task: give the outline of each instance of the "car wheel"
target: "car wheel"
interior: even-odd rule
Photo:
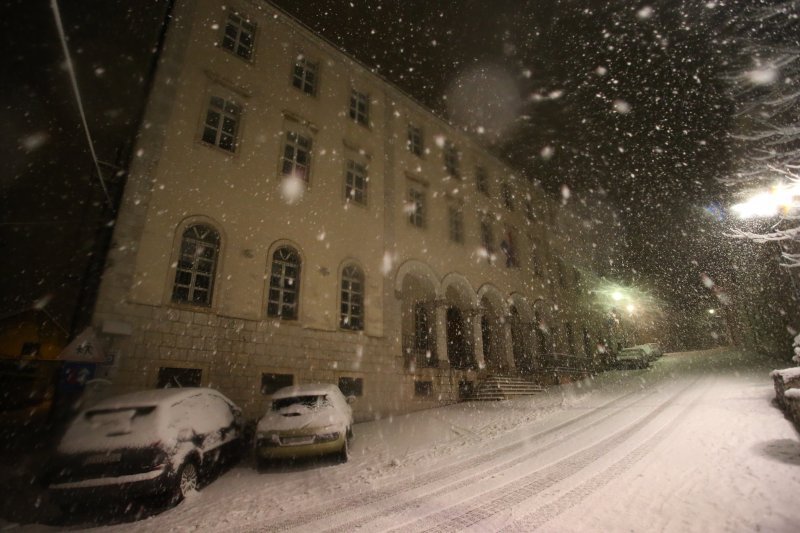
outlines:
[[[197,490],[199,483],[199,474],[196,464],[192,461],[187,461],[179,469],[175,488],[171,500],[171,504],[176,504],[183,500],[189,494]]]
[[[342,463],[348,462],[350,456],[349,445],[349,440],[346,436],[342,447],[339,453],[339,458]]]

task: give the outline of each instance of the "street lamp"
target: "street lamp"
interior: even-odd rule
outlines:
[[[785,184],[782,183],[772,186],[769,190],[757,193],[744,202],[733,205],[731,208],[740,218],[752,218],[761,217],[768,218],[798,207],[800,198],[800,183]]]
[[[616,301],[620,301],[621,300],[623,296],[622,295],[619,291],[616,291],[612,293],[612,299]]]

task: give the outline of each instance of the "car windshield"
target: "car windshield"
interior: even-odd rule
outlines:
[[[272,411],[278,411],[293,406],[304,406],[309,408],[316,409],[330,404],[326,395],[304,395],[298,396],[277,399],[272,402]]]

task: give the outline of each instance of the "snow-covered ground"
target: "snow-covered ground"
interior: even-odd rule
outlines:
[[[130,531],[241,531],[264,530],[327,531],[459,531],[540,530],[549,531],[800,531],[800,445],[796,431],[771,403],[773,392],[767,364],[728,350],[667,355],[647,370],[612,372],[530,398],[497,403],[467,403],[356,425],[352,460],[346,464],[327,462],[285,466],[259,473],[246,461],[177,507],[141,521],[106,528]]]

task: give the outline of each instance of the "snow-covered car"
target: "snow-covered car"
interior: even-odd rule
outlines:
[[[210,474],[226,462],[237,459],[243,450],[241,412],[233,402],[217,391],[204,388],[173,388],[135,392],[106,399],[80,413],[71,423],[59,445],[50,467],[49,488],[52,499],[66,509],[92,502],[155,497],[176,503],[189,492],[197,489],[201,474]]]
[[[629,348],[625,348],[618,353],[616,357],[616,365],[620,368],[645,368],[649,366],[650,360],[645,350],[640,347],[631,347]]]
[[[349,441],[352,437],[353,414],[349,404],[350,400],[343,395],[337,386],[329,384],[306,384],[281,388],[272,396],[270,409],[258,423],[256,431],[255,453],[259,466],[263,466],[272,459],[288,459],[320,455],[337,454],[343,462],[349,459]]]
[[[663,351],[658,343],[649,343],[639,346],[644,349],[648,356],[653,360],[657,359],[663,356]]]

